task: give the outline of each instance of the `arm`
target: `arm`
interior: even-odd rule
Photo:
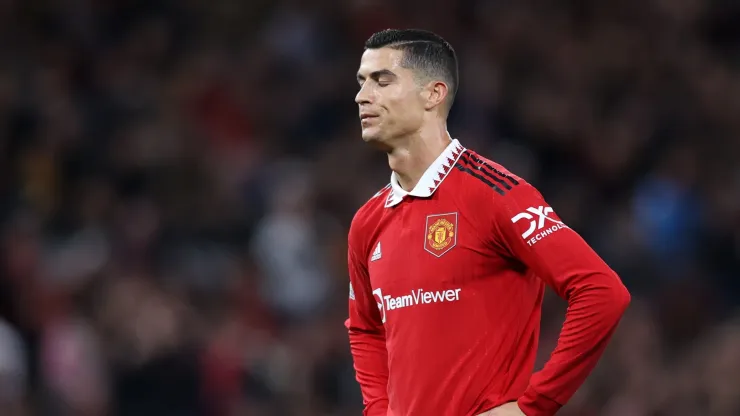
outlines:
[[[630,295],[616,274],[577,233],[563,224],[536,189],[527,183],[522,183],[496,202],[494,232],[503,249],[545,281],[557,294],[568,302],[566,317],[556,348],[542,370],[532,375],[528,388],[518,402],[520,408],[527,416],[552,415],[567,402],[590,374],[601,356],[630,300]]]
[[[374,296],[365,264],[361,262],[350,244],[348,256],[350,283],[349,316],[345,324],[349,332],[350,349],[353,357],[357,380],[360,385],[365,408],[362,416],[386,416],[388,403],[387,392],[388,373],[387,362],[387,354],[385,340],[385,332]]]

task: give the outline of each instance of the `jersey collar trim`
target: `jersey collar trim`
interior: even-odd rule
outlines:
[[[385,203],[385,207],[391,207],[398,204],[408,195],[425,198],[431,196],[445,179],[465,149],[455,138],[428,168],[423,175],[416,186],[409,193],[400,186],[396,173],[392,171],[390,181],[391,189]]]

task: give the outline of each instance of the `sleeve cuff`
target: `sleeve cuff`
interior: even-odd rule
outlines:
[[[522,412],[527,416],[553,416],[562,406],[562,405],[551,399],[536,392],[533,387],[529,386],[521,398],[519,398],[517,402]]]

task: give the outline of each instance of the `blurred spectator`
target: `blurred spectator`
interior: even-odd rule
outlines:
[[[25,400],[27,392],[28,369],[26,365],[27,359],[23,341],[19,333],[12,328],[6,321],[0,319],[0,406],[4,409],[8,409],[11,415],[22,415],[25,405]]]
[[[261,285],[261,293],[274,309],[289,323],[309,320],[328,306],[331,281],[322,249],[326,243],[325,236],[337,232],[337,225],[329,221],[326,215],[321,212],[316,212],[314,197],[315,187],[309,170],[304,166],[286,161],[273,165],[276,177],[268,181],[268,214],[258,223],[251,245],[258,264],[265,274],[265,278]]]

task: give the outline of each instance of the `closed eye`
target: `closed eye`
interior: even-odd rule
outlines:
[[[377,83],[380,87],[384,87],[390,85],[397,78],[396,74],[389,70],[384,69],[384,70],[375,71],[369,74],[369,79]],[[363,83],[367,81],[368,78],[361,74],[357,74],[358,84],[362,87]]]

